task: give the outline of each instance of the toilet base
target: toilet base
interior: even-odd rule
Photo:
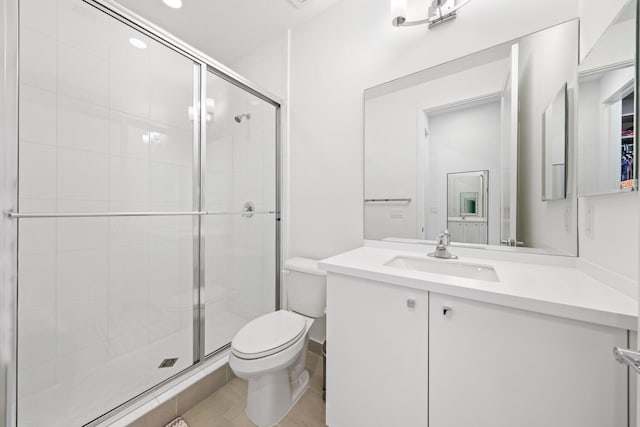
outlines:
[[[302,372],[295,380],[291,381],[288,368],[283,370],[277,371],[258,377],[253,378],[249,380],[246,413],[249,419],[260,427],[269,427],[274,425],[284,418],[291,409],[297,402],[309,386],[310,377],[309,373],[305,368]]]

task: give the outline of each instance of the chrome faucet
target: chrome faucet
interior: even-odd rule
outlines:
[[[437,236],[438,242],[436,248],[434,252],[428,254],[428,256],[437,258],[446,259],[458,259],[458,256],[452,254],[448,251],[448,247],[450,244],[450,235],[449,230],[445,229]]]

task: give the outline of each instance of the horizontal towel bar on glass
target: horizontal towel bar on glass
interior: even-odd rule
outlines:
[[[412,200],[412,198],[372,198],[368,199],[364,199],[365,203],[386,202],[393,202],[410,203]]]
[[[191,212],[91,212],[81,213],[83,212],[45,213],[17,212],[7,212],[8,217],[17,219],[36,218],[69,218],[92,217],[135,217],[158,216],[195,216],[218,215],[241,215],[247,213],[240,211],[193,211]],[[251,214],[275,214],[275,211],[255,211]]]

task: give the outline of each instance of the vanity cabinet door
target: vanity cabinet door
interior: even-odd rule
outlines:
[[[464,223],[460,221],[448,221],[448,229],[450,233],[450,237],[452,242],[465,242],[465,236]]]
[[[327,284],[327,390],[326,405],[327,425],[334,427],[387,427],[392,426],[427,427],[428,355],[428,293],[420,291],[329,273]]]
[[[473,426],[478,427],[627,427],[627,370],[613,360],[612,347],[627,344],[627,331],[473,301],[439,295],[431,293],[430,301],[429,427]]]

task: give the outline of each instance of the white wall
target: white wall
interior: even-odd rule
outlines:
[[[552,102],[563,85],[568,84],[568,95],[569,111],[575,111],[574,105],[577,64],[576,57],[571,54],[578,51],[578,24],[576,20],[526,38],[520,44],[519,74],[520,124],[518,186],[518,239],[524,242],[526,246],[552,249],[574,256],[577,252],[577,209],[575,167],[575,137],[572,127],[574,122],[573,115],[569,114],[569,143],[567,149],[569,153],[567,188],[567,199],[542,202],[542,115],[548,104]]]
[[[288,31],[282,33],[271,39],[265,41],[261,44],[251,53],[230,64],[230,68],[242,75],[253,83],[283,99],[286,98],[287,92],[288,76],[287,72],[289,59],[288,54]]]
[[[291,254],[321,258],[359,246],[363,239],[363,147],[363,89],[491,46],[576,17],[578,0],[558,1],[549,0],[537,1],[488,0],[471,2],[461,10],[456,20],[430,30],[423,26],[408,28],[394,28],[389,23],[389,0],[343,0],[306,25],[292,30],[291,63]]]

